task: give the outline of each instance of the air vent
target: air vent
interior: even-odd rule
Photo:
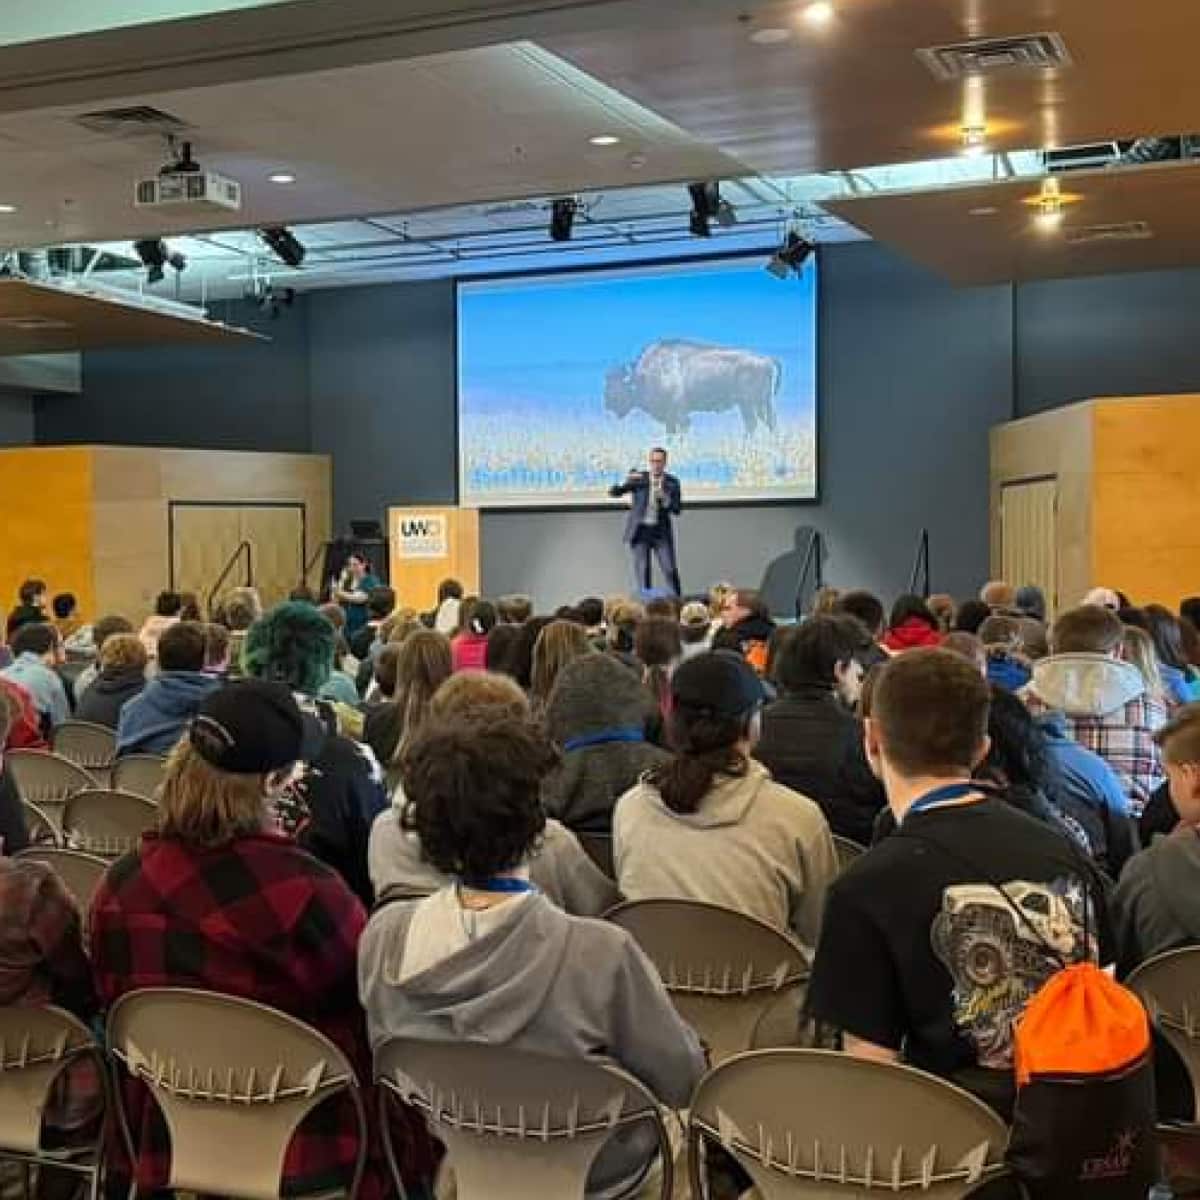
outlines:
[[[1070,65],[1071,59],[1061,36],[1052,32],[1005,38],[980,39],[918,50],[917,56],[938,80],[955,81],[966,77],[1004,72],[1053,69]]]
[[[25,316],[12,316],[0,318],[0,327],[28,332],[37,332],[51,330],[64,330],[72,328],[71,323],[57,319],[32,314]]]
[[[1076,245],[1147,240],[1154,236],[1152,229],[1145,221],[1129,221],[1120,223],[1100,224],[1064,229],[1064,238],[1069,244]]]
[[[184,121],[162,110],[146,105],[138,105],[84,113],[73,118],[74,123],[92,132],[106,136],[142,136],[178,133],[188,127]]]

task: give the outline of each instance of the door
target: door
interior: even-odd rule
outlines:
[[[1040,587],[1045,594],[1050,616],[1056,611],[1058,597],[1057,478],[1049,477],[1016,482],[1003,485],[1001,495],[1002,577],[1016,586],[1031,584]]]
[[[265,608],[280,602],[303,578],[305,551],[305,509],[302,503],[260,504],[208,504],[192,502],[170,503],[172,584],[175,590],[196,592],[203,608],[242,543],[250,543],[250,575],[248,579],[245,557],[235,563],[219,587],[221,593],[250,582],[259,590]]]

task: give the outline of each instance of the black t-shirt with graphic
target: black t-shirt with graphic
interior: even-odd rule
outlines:
[[[854,863],[831,887],[807,1000],[810,1015],[860,1039],[903,1052],[907,1062],[945,1077],[975,1067],[1010,1069],[1013,1025],[1027,1001],[1059,966],[1050,946],[1068,963],[1084,958],[1085,895],[1092,897],[1087,922],[1090,957],[1112,962],[1112,943],[1101,884],[1092,867],[1063,835],[995,798],[987,799],[908,814],[900,830]],[[992,884],[1002,884],[1009,901]]]

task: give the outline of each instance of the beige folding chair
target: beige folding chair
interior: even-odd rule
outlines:
[[[759,1045],[797,1044],[800,1030],[800,1007],[809,968],[803,948],[790,935],[750,916],[714,905],[685,900],[653,899],[620,904],[606,918],[629,931],[654,963],[680,1015],[697,1030],[709,1050],[713,1064]]]
[[[613,839],[611,834],[589,833],[577,833],[576,835],[582,848],[599,870],[610,880],[616,880],[616,876],[613,855]]]
[[[1157,1029],[1179,1056],[1188,1074],[1196,1099],[1195,1115],[1200,1118],[1200,947],[1187,947],[1158,955],[1139,966],[1128,978],[1126,985],[1140,997]]]
[[[102,1154],[108,1105],[105,1091],[106,1069],[101,1049],[85,1024],[66,1011],[53,1007],[32,1008],[0,1007],[0,1158],[88,1176],[90,1200],[99,1196]],[[93,1138],[68,1149],[47,1149],[42,1146],[43,1121],[54,1097],[55,1085],[64,1071],[90,1057],[99,1086],[102,1107]]]
[[[706,1140],[720,1144],[749,1173],[762,1200],[840,1200],[872,1194],[921,1196],[922,1200],[953,1200],[970,1195],[1006,1172],[1004,1156],[1009,1131],[1000,1117],[972,1095],[938,1078],[912,1068],[857,1059],[835,1051],[790,1049],[752,1052],[733,1058],[707,1075],[694,1096],[689,1120],[688,1159],[693,1197],[703,1198],[701,1144]]]
[[[69,847],[107,858],[116,858],[137,847],[142,833],[155,825],[159,808],[153,801],[131,793],[101,790],[87,790],[70,797],[63,809],[62,820],[64,839]]]
[[[131,793],[154,801],[163,779],[167,760],[164,756],[135,754],[118,758],[114,763],[111,775],[111,786],[113,790]]]
[[[425,1115],[435,1135],[445,1143],[455,1176],[458,1200],[527,1200],[532,1197],[560,1200],[583,1200],[590,1172],[606,1143],[614,1136],[627,1151],[617,1169],[627,1161],[651,1160],[656,1149],[661,1167],[660,1196],[665,1200],[673,1194],[672,1152],[657,1100],[638,1080],[615,1068],[589,1059],[568,1059],[477,1042],[425,1041],[397,1038],[380,1045],[375,1055],[375,1076],[379,1084],[385,1147],[394,1178],[399,1179],[390,1139],[386,1099],[389,1092]],[[603,1179],[596,1188],[615,1187],[621,1179]],[[630,1181],[629,1194],[642,1186],[644,1176]]]
[[[106,784],[116,752],[116,738],[115,731],[105,726],[79,721],[67,721],[54,728],[51,741],[53,751],[82,767],[94,776],[101,785]]]
[[[868,848],[853,840],[839,835],[833,835],[833,841],[839,872],[843,871],[866,852]]]
[[[76,792],[97,787],[97,781],[88,771],[66,758],[50,752],[24,749],[17,749],[6,754],[5,759],[10,766],[15,784],[22,800],[37,805],[57,828],[63,805],[68,797]]]
[[[122,1069],[143,1082],[162,1112],[171,1134],[171,1169],[166,1189],[258,1200],[279,1200],[285,1151],[298,1128],[316,1107],[345,1092],[351,1098],[358,1124],[357,1162],[344,1194],[353,1200],[361,1179],[367,1146],[365,1113],[359,1084],[351,1064],[332,1042],[302,1022],[270,1007],[234,997],[192,989],[158,988],[132,992],[120,998],[108,1013],[108,1049]],[[133,1160],[137,1157],[118,1087],[116,1107],[121,1130]]]
[[[27,859],[45,864],[51,867],[59,877],[70,894],[76,901],[81,911],[86,913],[96,890],[110,865],[107,860],[74,850],[45,846],[32,846],[14,856],[18,859]]]
[[[31,846],[44,846],[57,847],[60,843],[59,833],[49,816],[37,805],[23,800],[22,805],[24,813],[27,832]]]

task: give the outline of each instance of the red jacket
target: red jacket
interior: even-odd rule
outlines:
[[[457,672],[462,671],[486,671],[487,636],[467,631],[457,636],[453,641],[451,646],[453,670]]]
[[[944,638],[940,631],[931,627],[924,621],[917,617],[908,617],[900,625],[889,630],[884,637],[882,643],[885,648],[893,653],[922,648],[934,648],[940,646]]]
[[[0,686],[13,702],[14,710],[14,717],[7,741],[0,749],[47,749],[47,743],[42,735],[39,717],[30,695],[22,686],[0,677]]]

